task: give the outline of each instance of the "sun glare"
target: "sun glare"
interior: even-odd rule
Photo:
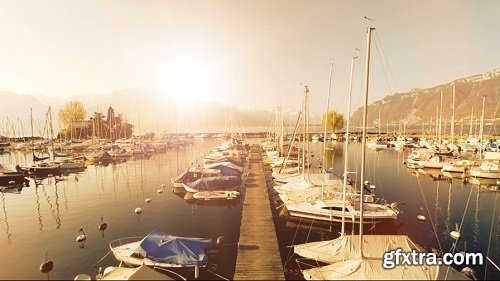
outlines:
[[[190,59],[179,59],[169,64],[169,68],[167,74],[165,86],[170,95],[174,96],[176,100],[184,105],[195,102],[209,100],[212,98],[213,84],[213,69],[207,64],[201,61]]]

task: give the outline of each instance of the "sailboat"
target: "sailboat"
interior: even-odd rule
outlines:
[[[342,231],[341,236],[335,240],[307,243],[294,246],[294,252],[302,257],[329,264],[302,270],[302,274],[306,280],[370,280],[405,279],[424,280],[447,279],[457,280],[468,279],[465,275],[448,266],[395,266],[390,269],[383,268],[384,252],[400,248],[404,253],[413,250],[421,253],[425,251],[405,235],[363,235],[364,203],[361,199],[360,204],[360,214],[359,235],[347,235]],[[367,108],[368,102],[368,91],[370,56],[371,33],[374,28],[368,27],[367,32],[367,44],[366,73],[363,115],[363,130],[360,178],[362,184],[365,176]],[[361,188],[361,197],[363,194],[363,188]]]
[[[345,186],[342,179],[327,180],[331,182],[326,183],[324,175],[328,175],[323,169],[321,185],[313,189],[309,184],[310,179],[309,170],[304,176],[305,182],[302,182],[302,190],[298,190],[291,195],[278,190],[281,201],[282,200],[291,216],[333,222],[341,222],[344,218],[349,220],[354,223],[362,223],[360,219],[360,214],[364,212],[367,219],[364,223],[375,223],[387,220],[393,220],[397,219],[398,211],[395,204],[388,204],[382,200],[376,199],[373,194],[365,195],[357,194],[353,186]],[[306,88],[304,104],[305,106],[305,116],[306,140],[308,134],[307,127],[308,113],[308,89]],[[365,201],[364,211],[361,211],[359,201]],[[327,104],[327,113],[329,103],[330,93],[329,89]],[[323,154],[326,155],[326,147],[324,142],[323,150]],[[342,192],[349,188],[348,194]],[[363,185],[360,189],[364,189]]]
[[[479,166],[473,167],[470,170],[470,176],[481,178],[500,179],[500,160],[485,160],[483,157],[483,151],[484,150],[480,149],[480,159],[482,161]],[[480,127],[480,148],[482,148],[483,138],[483,132],[484,114],[485,100],[485,96],[483,96],[482,112],[481,116]]]

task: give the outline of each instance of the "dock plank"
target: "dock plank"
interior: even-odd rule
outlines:
[[[245,183],[246,187],[240,232],[238,251],[234,280],[285,280],[280,253],[269,199],[267,192],[266,182],[264,174],[261,151],[260,147],[252,147],[249,157],[249,166]]]

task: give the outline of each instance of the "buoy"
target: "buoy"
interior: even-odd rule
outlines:
[[[43,263],[40,266],[40,271],[43,273],[47,273],[51,271],[53,269],[54,265],[53,261],[47,261]]]
[[[158,189],[157,191],[159,194],[163,193],[163,190],[162,189]]]
[[[451,231],[450,234],[451,237],[457,240],[460,239],[461,235],[460,232],[459,232],[455,230],[453,231]]]
[[[76,239],[76,242],[82,242],[86,240],[86,236],[84,231],[83,228],[80,228],[79,233],[83,233],[82,234],[78,235]]]
[[[461,235],[459,231],[458,230],[458,225],[456,222],[455,226],[455,230],[450,232],[450,236],[456,240],[460,239]]]
[[[104,223],[103,220],[103,216],[101,216],[101,223],[98,228],[99,230],[103,231],[107,229],[107,223]]]
[[[151,201],[151,199],[150,198],[146,198],[145,201],[146,203],[150,203]]]
[[[49,262],[48,257],[48,251],[46,251],[45,262],[44,262],[40,265],[40,269],[39,270],[43,273],[48,273],[54,268],[54,264],[53,261],[50,260]]]
[[[426,221],[426,217],[423,215],[418,215],[417,218],[418,220],[423,222]]]
[[[161,184],[161,186],[163,189],[166,185],[165,184]]]
[[[135,209],[135,213],[137,214],[141,214],[142,212],[142,208],[138,207]]]

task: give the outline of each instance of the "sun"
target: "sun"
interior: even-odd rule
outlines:
[[[209,100],[213,98],[213,87],[214,71],[211,65],[201,60],[187,57],[189,58],[179,58],[169,63],[165,81],[165,87],[169,94],[171,96],[175,97],[176,101],[180,103],[190,103]]]

